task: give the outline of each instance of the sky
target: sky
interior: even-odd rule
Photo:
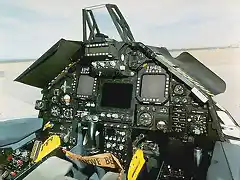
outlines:
[[[104,0],[40,0],[0,0],[0,59],[35,59],[39,57],[61,38],[82,41],[82,23],[81,10],[85,7],[98,4],[107,3],[117,4],[122,13],[130,26],[136,41],[141,41],[144,43],[159,46],[163,46],[169,49],[176,48],[191,48],[198,47],[221,46],[235,45],[240,43],[240,0],[203,0],[199,1],[187,0],[150,0],[146,1],[140,0]]]

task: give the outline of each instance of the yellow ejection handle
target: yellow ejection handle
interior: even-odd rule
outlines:
[[[140,149],[138,149],[133,156],[131,161],[130,164],[127,177],[128,177],[128,180],[136,180],[138,177],[146,161],[145,160],[143,151]]]

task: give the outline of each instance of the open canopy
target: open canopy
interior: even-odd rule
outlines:
[[[54,45],[44,54],[17,78],[16,77],[16,81],[40,88],[46,87],[50,81],[60,73],[67,65],[71,63],[73,56],[77,53],[82,50],[81,42],[76,41],[72,41],[61,39]],[[120,41],[130,43],[135,41],[129,26],[120,11],[116,5],[106,4],[107,5],[102,5],[90,7],[83,9],[82,13],[83,17],[83,42],[86,42],[94,40],[96,34],[102,34],[109,32],[110,24],[112,24],[111,28],[115,27],[110,31],[113,32],[114,28],[120,38]],[[162,55],[168,60],[171,67],[176,68],[176,67],[193,79],[213,95],[216,95],[224,92],[226,88],[226,85],[224,81],[189,53],[184,52],[177,57],[173,58],[166,48],[161,48],[159,47],[147,46],[151,49],[157,54]],[[97,12],[95,11],[103,8],[104,11]],[[108,34],[105,35],[109,36]]]

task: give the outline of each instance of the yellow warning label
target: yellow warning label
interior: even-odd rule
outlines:
[[[121,180],[123,175],[124,171],[118,159],[113,155],[109,153],[97,154],[98,155],[88,156],[83,156],[76,154],[73,153],[68,151],[63,150],[66,154],[66,156],[74,160],[77,160],[82,162],[85,163],[97,166],[110,168],[119,170],[119,175],[118,179]]]
[[[52,128],[53,127],[53,123],[52,125],[50,121],[48,122],[44,125],[43,130],[44,131],[49,128]]]
[[[49,137],[41,146],[41,148],[36,159],[35,161],[34,159],[34,162],[38,162],[47,155],[57,148],[60,147],[61,143],[60,137],[57,135],[53,135]]]
[[[145,160],[143,151],[140,149],[138,149],[133,156],[131,161],[130,164],[127,177],[128,177],[128,180],[136,180],[138,177],[145,163]]]

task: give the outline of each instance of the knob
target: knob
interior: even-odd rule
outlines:
[[[16,172],[14,172],[14,171],[9,174],[13,177],[15,177],[17,175]]]
[[[64,143],[68,143],[70,139],[70,132],[68,132],[63,138]]]
[[[17,164],[18,166],[22,166],[23,165],[23,161],[21,160],[17,160]]]
[[[96,67],[97,63],[95,62],[90,63],[92,64],[92,66]]]
[[[99,64],[101,67],[105,67],[105,63],[103,62],[99,62]]]
[[[112,114],[112,117],[115,118],[115,115],[117,114]]]
[[[92,117],[93,121],[98,121],[99,117],[98,119],[98,116],[95,115]]]
[[[71,99],[70,95],[66,94],[65,96],[64,94],[63,100],[66,105],[69,105],[71,100]]]
[[[111,146],[111,143],[107,143],[106,146],[108,148],[112,147]]]
[[[200,135],[201,133],[201,132],[197,127],[196,129],[195,127],[194,132],[196,135]]]
[[[57,96],[53,96],[52,98],[52,102],[55,103],[57,103]]]
[[[121,71],[125,71],[125,69],[126,67],[122,65],[121,67],[120,65],[120,69]]]
[[[120,146],[119,144],[119,150],[123,150],[124,148],[125,147],[121,144]]]
[[[66,128],[62,125],[61,124],[60,129],[61,131],[65,129]]]
[[[45,108],[45,103],[43,101],[39,100],[37,100],[35,105],[35,109],[38,110],[44,110]]]
[[[12,154],[11,156],[10,154],[7,158],[8,161],[11,161],[13,158]]]
[[[116,147],[116,143],[113,143],[112,146],[113,148]]]
[[[92,121],[92,116],[88,115],[86,117],[86,121]]]
[[[140,109],[141,111],[145,110],[145,107],[143,106],[142,105]]]
[[[19,149],[18,148],[15,152],[15,155],[19,156],[21,153]]]
[[[114,67],[116,66],[116,65],[115,61],[110,61],[110,65]]]
[[[166,123],[163,121],[159,121],[157,124],[157,129],[162,130],[164,130],[165,132],[166,128]]]

